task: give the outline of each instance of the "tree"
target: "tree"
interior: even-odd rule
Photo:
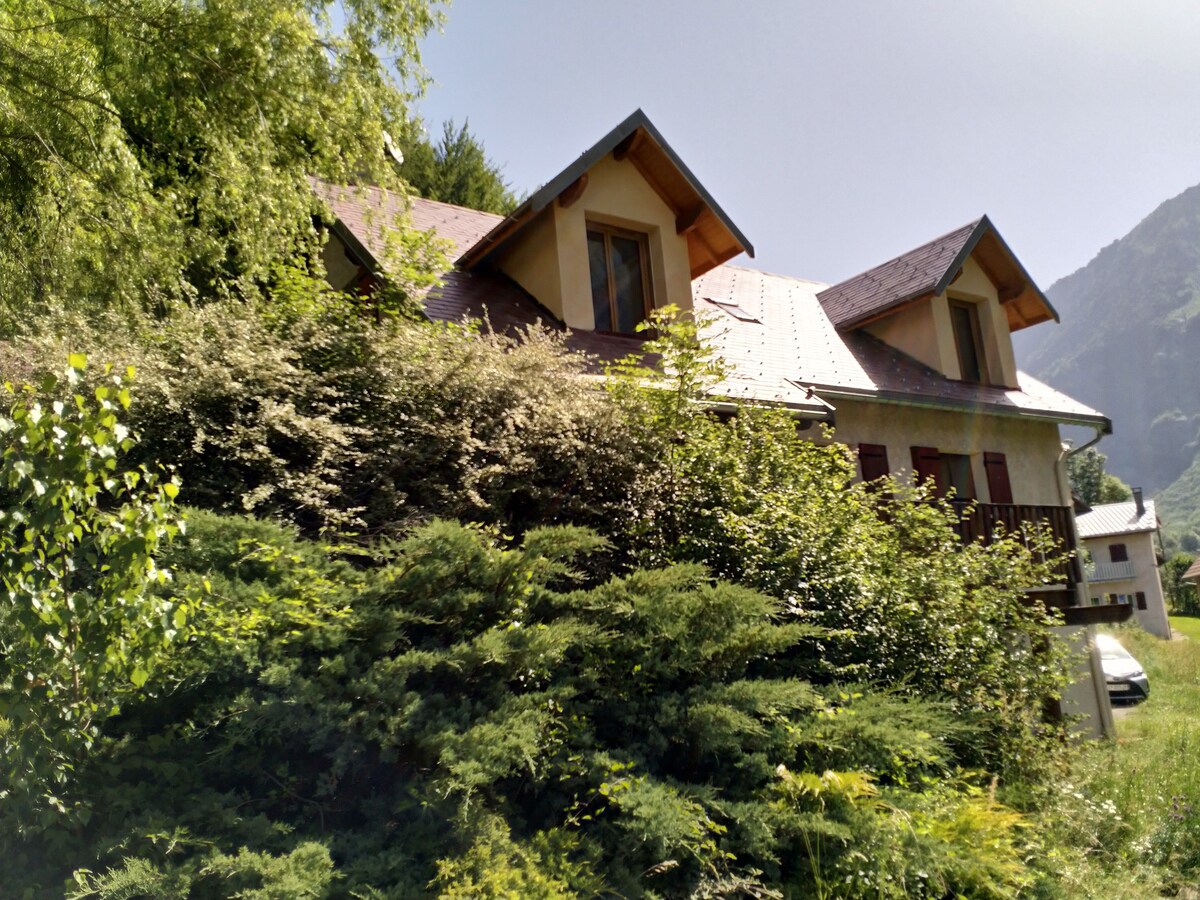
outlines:
[[[1170,610],[1180,614],[1193,615],[1200,613],[1200,598],[1198,598],[1196,586],[1192,583],[1183,581],[1182,577],[1196,560],[1191,553],[1181,552],[1173,555],[1161,566],[1162,582]]]
[[[1115,476],[1105,472],[1106,456],[1095,448],[1091,447],[1068,458],[1067,464],[1068,476],[1074,493],[1087,504],[1092,505],[1120,502],[1132,499],[1132,492],[1129,486]]]
[[[411,95],[422,86],[417,42],[441,17],[431,8],[437,0],[354,0],[336,5],[322,0],[244,0],[222,3],[186,3],[173,0],[20,0],[0,8],[0,221],[21,225],[0,229],[0,328],[12,331],[29,309],[61,304],[162,309],[165,304],[257,291],[280,261],[314,258],[318,236],[312,221],[322,211],[307,180],[314,175],[345,184],[370,180],[398,190],[402,185],[384,148],[383,130],[403,127]]]
[[[179,486],[144,469],[121,469],[119,459],[134,443],[121,419],[131,403],[127,376],[109,374],[89,398],[79,391],[86,360],[74,356],[62,386],[52,378],[41,389],[52,396],[65,386],[68,395],[45,406],[31,392],[4,385],[13,402],[6,416],[0,416],[0,662],[0,714],[8,726],[0,731],[3,758],[0,797],[11,803],[31,799],[35,809],[67,811],[58,795],[71,769],[91,747],[102,722],[145,685],[165,645],[186,622],[187,608],[151,594],[151,588],[166,581],[169,574],[156,566],[155,553],[181,527],[170,506]]]
[[[443,124],[442,138],[435,146],[416,125],[410,131],[411,135],[402,145],[403,161],[400,171],[413,189],[423,197],[498,214],[509,214],[519,202],[503,179],[500,167],[488,159],[481,142],[469,133],[467,121],[457,130],[452,120]]]

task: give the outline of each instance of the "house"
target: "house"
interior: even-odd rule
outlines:
[[[986,216],[834,286],[732,264],[738,255],[754,256],[751,244],[644,114],[637,110],[509,214],[503,217],[420,199],[412,200],[408,221],[449,241],[454,265],[424,301],[428,316],[442,321],[487,315],[494,329],[520,328],[538,321],[568,330],[568,344],[606,359],[620,358],[641,345],[635,329],[653,308],[670,305],[711,314],[704,335],[734,369],[719,391],[722,396],[783,405],[805,426],[818,421],[835,426],[837,439],[856,449],[864,480],[886,475],[932,480],[938,492],[974,503],[960,526],[963,538],[989,540],[999,526],[1012,533],[1028,522],[1047,523],[1067,551],[1077,546],[1058,426],[1071,423],[1110,433],[1108,418],[1018,371],[1010,339],[1013,331],[1057,319],[1057,314]],[[334,216],[324,262],[334,287],[362,287],[385,271],[387,222],[404,210],[403,203],[372,188],[350,190],[317,183]],[[1129,616],[1127,605],[1092,606],[1081,569],[1074,560],[1062,567],[1057,584],[1040,587],[1036,599],[1061,610],[1074,638],[1096,623]],[[1098,730],[1112,726],[1096,654],[1084,653],[1074,702]]]
[[[1134,620],[1144,629],[1164,639],[1171,639],[1171,632],[1159,572],[1161,556],[1154,540],[1160,526],[1153,501],[1144,501],[1141,489],[1135,489],[1133,501],[1098,505],[1076,515],[1077,532],[1092,561],[1086,567],[1086,576],[1090,589],[1090,601],[1093,606],[1116,603],[1132,607]]]
[[[1181,581],[1187,582],[1193,585],[1200,594],[1200,558],[1197,558],[1181,577]]]

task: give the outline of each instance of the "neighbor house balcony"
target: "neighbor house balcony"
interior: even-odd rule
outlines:
[[[1120,562],[1098,563],[1085,567],[1087,579],[1090,584],[1131,580],[1136,576],[1133,561],[1122,561]]]

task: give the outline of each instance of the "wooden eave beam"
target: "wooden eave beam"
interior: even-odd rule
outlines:
[[[1005,306],[1006,315],[1009,319],[1010,331],[1027,327],[1031,324],[1022,313],[1018,304],[1012,303]],[[1018,329],[1012,328],[1015,323]]]
[[[558,196],[558,203],[561,208],[567,208],[581,198],[587,187],[588,183],[588,175],[586,172],[582,174],[563,190]]]
[[[1023,283],[1009,285],[998,289],[998,299],[1001,304],[1007,304],[1019,298],[1025,293],[1027,286]]]
[[[637,150],[644,138],[646,132],[641,128],[637,128],[634,132],[622,140],[613,150],[613,156],[615,160],[620,161],[624,160]]]
[[[704,204],[700,203],[676,217],[676,230],[678,235],[686,235],[696,229],[699,224],[701,217],[707,208]]]

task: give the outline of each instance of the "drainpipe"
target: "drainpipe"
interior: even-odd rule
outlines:
[[[1095,646],[1096,627],[1088,624],[1084,629],[1084,642],[1087,655],[1087,667],[1090,673],[1099,717],[1099,729],[1103,737],[1112,739],[1116,737],[1115,722],[1098,651]],[[1097,427],[1094,438],[1078,448],[1070,448],[1065,445],[1058,459],[1057,470],[1060,494],[1066,501],[1065,505],[1072,508],[1072,513],[1069,517],[1070,526],[1077,553],[1081,551],[1083,546],[1078,534],[1073,509],[1073,500],[1066,471],[1066,460],[1098,443],[1106,433]],[[1076,604],[1082,606],[1090,605],[1090,591],[1084,566],[1076,556],[1080,579],[1076,587]]]
[[[1070,458],[1092,447],[1100,441],[1108,432],[1103,431],[1100,427],[1095,427],[1095,436],[1089,441],[1077,448],[1072,448],[1066,451],[1061,458],[1063,460]]]

